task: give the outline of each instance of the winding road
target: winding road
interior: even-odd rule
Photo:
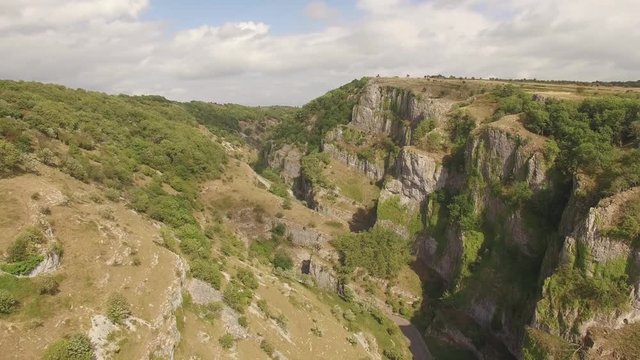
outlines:
[[[388,314],[389,318],[397,324],[403,333],[405,337],[409,340],[410,344],[410,350],[413,356],[413,360],[432,360],[433,358],[429,351],[427,346],[422,335],[418,329],[406,319],[399,316],[392,314]]]

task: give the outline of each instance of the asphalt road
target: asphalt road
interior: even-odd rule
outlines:
[[[422,335],[417,328],[406,319],[395,315],[389,315],[390,319],[396,323],[400,328],[404,335],[410,342],[410,350],[413,356],[413,360],[432,360],[433,358],[429,351],[427,346]]]

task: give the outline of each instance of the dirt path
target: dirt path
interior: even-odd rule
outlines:
[[[424,340],[422,335],[417,328],[406,319],[395,315],[389,315],[390,319],[398,325],[405,336],[410,342],[410,349],[414,360],[432,360],[433,358]]]

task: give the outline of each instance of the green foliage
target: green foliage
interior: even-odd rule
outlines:
[[[453,196],[448,206],[449,218],[450,224],[458,224],[463,231],[477,229],[479,225],[479,220],[475,212],[475,202],[472,193],[467,189],[461,193]]]
[[[278,269],[289,270],[293,268],[293,260],[285,251],[281,250],[276,253],[272,262],[274,267]]]
[[[418,123],[418,124],[412,134],[412,143],[416,144],[426,135],[435,129],[436,121],[432,118],[428,118]]]
[[[108,299],[106,305],[106,315],[109,320],[116,324],[121,324],[132,314],[131,311],[130,306],[126,298],[122,294],[118,293],[112,293]]]
[[[637,247],[640,246],[640,196],[638,196],[629,200],[622,205],[619,211],[620,217],[612,228],[607,230],[606,234],[613,237],[625,240]]]
[[[133,209],[146,212],[153,218],[175,227],[196,223],[191,213],[197,204],[197,182],[219,176],[226,161],[226,156],[221,146],[211,140],[197,128],[198,122],[205,123],[213,128],[229,132],[237,129],[233,120],[245,115],[235,115],[240,112],[252,113],[249,108],[198,103],[182,104],[153,96],[111,96],[99,93],[68,89],[61,86],[24,82],[0,81],[0,111],[12,119],[0,121],[0,172],[18,166],[19,152],[35,151],[39,159],[49,165],[60,166],[62,170],[83,181],[95,182],[128,195]],[[151,186],[139,187],[133,181],[133,174],[140,172],[156,178]],[[66,154],[56,154],[50,149],[57,149],[56,142],[69,146]],[[178,194],[167,194],[160,186],[163,182],[177,190]],[[267,109],[254,110],[266,116],[275,113]],[[37,133],[39,137],[37,142],[30,141],[29,137]]]
[[[637,164],[638,149],[624,149],[629,146],[638,145],[640,141],[638,129],[640,122],[640,99],[623,95],[588,98],[579,102],[574,102],[563,100],[548,99],[543,102],[535,101],[531,95],[513,86],[496,88],[494,93],[500,104],[499,112],[522,113],[527,128],[535,133],[552,137],[554,141],[545,150],[545,157],[548,162],[555,163],[562,172],[569,176],[579,172],[596,177],[598,188],[604,195],[618,192],[640,184],[640,168]]]
[[[241,284],[236,281],[233,281],[227,285],[224,291],[223,296],[224,301],[228,306],[242,314],[244,314],[246,310],[251,303],[253,296],[253,292],[245,287]]]
[[[506,201],[509,205],[515,208],[522,206],[532,198],[533,192],[526,181],[520,181],[501,187],[502,196]]]
[[[383,351],[383,355],[384,355],[386,359],[393,360],[401,360],[405,359],[405,358],[402,352],[396,349],[384,349]]]
[[[380,226],[377,226],[366,232],[346,234],[338,237],[333,244],[340,254],[342,264],[345,268],[345,273],[350,273],[357,267],[361,267],[367,270],[373,276],[384,278],[392,278],[396,277],[401,268],[406,265],[409,259],[409,242],[402,238],[393,231]]]
[[[246,316],[240,316],[238,319],[238,324],[244,328],[248,328],[249,324],[248,320]]]
[[[0,265],[0,269],[3,271],[13,275],[26,275],[30,273],[43,261],[44,257],[39,255],[29,255],[26,259],[19,261]]]
[[[463,241],[463,253],[462,257],[461,270],[460,274],[461,280],[466,278],[470,276],[476,263],[478,259],[479,253],[484,243],[484,234],[478,231],[468,230],[470,231],[465,231]]]
[[[7,251],[7,262],[18,262],[27,260],[32,256],[37,254],[37,250],[36,246],[44,242],[44,238],[41,231],[34,227],[28,227],[20,233],[13,243],[10,246]]]
[[[222,276],[218,265],[210,260],[204,259],[195,259],[190,262],[190,272],[192,277],[199,279],[208,283],[216,289],[220,289]]]
[[[73,334],[75,335],[68,336],[51,343],[47,348],[43,357],[44,360],[89,360],[93,359],[94,353],[90,340],[86,335],[80,334]]]
[[[464,110],[457,110],[449,121],[448,131],[449,131],[451,141],[455,146],[459,147],[465,144],[471,132],[475,129],[477,121],[468,111]]]
[[[276,243],[271,240],[255,240],[250,244],[249,251],[250,256],[257,258],[261,261],[267,263],[271,262],[272,258],[274,252],[276,247]]]
[[[266,356],[273,357],[275,350],[274,346],[266,339],[263,339],[260,344],[260,348],[268,355]]]
[[[5,289],[0,289],[0,314],[10,314],[18,306],[18,302],[14,295],[8,291],[4,290]]]
[[[571,360],[578,359],[578,346],[574,344],[570,344],[560,337],[555,336],[534,328],[527,328],[523,350],[523,360],[530,360],[563,359]]]
[[[25,275],[29,273],[38,266],[39,263],[43,260],[43,256],[39,255],[38,245],[44,242],[44,237],[39,229],[33,227],[29,227],[22,231],[10,246],[7,251],[7,259],[8,263],[1,264],[0,269],[13,275]]]
[[[325,153],[314,152],[302,158],[301,163],[301,170],[304,175],[312,184],[327,188],[332,188],[333,184],[324,176],[323,171],[330,161],[329,154]]]
[[[399,196],[393,196],[378,203],[377,210],[377,216],[378,220],[388,220],[396,224],[404,226],[412,235],[421,231],[424,226],[422,222],[420,211],[409,208],[405,205],[401,204]]]
[[[620,274],[617,270],[610,271],[603,269],[592,276],[588,276],[582,270],[564,266],[546,280],[543,288],[543,299],[538,302],[537,310],[539,319],[553,329],[559,329],[562,333],[571,329],[563,327],[571,324],[559,323],[557,319],[553,314],[559,311],[564,313],[568,311],[578,313],[578,321],[584,321],[599,313],[606,314],[629,305],[631,288],[628,284],[626,274]]]
[[[22,162],[22,156],[20,151],[14,144],[10,142],[0,138],[0,177],[9,175],[16,171]]]
[[[319,150],[321,142],[327,132],[342,124],[346,124],[350,122],[353,108],[357,100],[356,96],[368,81],[367,77],[362,79],[353,81],[320,97],[313,100],[301,108],[294,118],[283,122],[274,128],[272,137],[276,142],[293,144],[306,145],[311,150]],[[308,121],[313,118],[314,122]]]
[[[236,279],[246,287],[253,290],[257,289],[259,285],[257,279],[253,273],[248,269],[244,268],[237,270],[236,277]]]
[[[235,338],[231,334],[227,333],[225,334],[219,338],[219,342],[223,349],[230,349],[234,346],[235,342]]]

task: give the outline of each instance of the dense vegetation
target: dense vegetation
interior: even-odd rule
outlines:
[[[409,259],[409,250],[410,246],[409,242],[393,231],[381,226],[377,226],[366,232],[345,234],[339,237],[333,242],[334,247],[339,251],[343,268],[343,272],[348,274],[353,272],[357,266],[366,269],[373,276],[384,278],[392,278],[396,276],[402,267],[406,265]]]
[[[279,143],[297,144],[310,150],[319,150],[322,140],[327,132],[341,124],[346,124],[350,122],[353,108],[357,100],[356,96],[366,84],[369,79],[363,78],[351,82],[327,93],[327,94],[315,99],[303,106],[293,119],[283,122],[273,130],[273,140]]]
[[[550,137],[558,146],[558,155],[556,161],[557,168],[569,176],[580,173],[593,177],[597,184],[596,195],[610,195],[640,184],[640,164],[637,160],[640,156],[640,99],[635,95],[622,94],[615,96],[588,98],[579,102],[552,99],[536,100],[529,94],[512,85],[506,85],[496,89],[494,93],[500,104],[498,114],[522,114],[525,126],[533,132]],[[597,196],[592,201],[599,200]]]

